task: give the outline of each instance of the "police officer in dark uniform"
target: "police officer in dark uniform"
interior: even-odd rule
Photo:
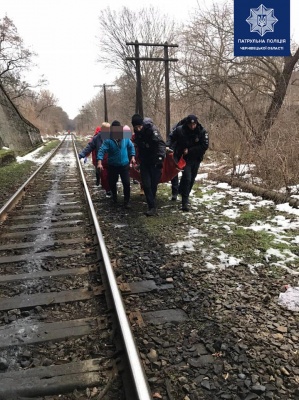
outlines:
[[[208,133],[198,121],[198,119],[195,115],[191,114],[183,120],[183,124],[176,127],[170,134],[167,143],[167,149],[174,151],[174,158],[177,162],[182,156],[186,162],[179,185],[179,192],[182,197],[182,211],[189,211],[189,196],[197,175],[199,167],[205,153],[209,146],[209,138]]]
[[[148,206],[148,211],[144,214],[147,216],[153,216],[157,214],[156,207],[156,194],[159,181],[161,177],[163,164],[166,152],[166,145],[153,121],[149,118],[144,119],[138,114],[134,114],[132,117],[132,124],[134,131],[134,143],[138,151],[138,157],[140,164],[140,172],[142,185]]]

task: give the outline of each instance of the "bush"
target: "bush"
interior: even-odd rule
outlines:
[[[0,150],[0,167],[7,165],[15,161],[16,159],[15,153],[11,150]]]

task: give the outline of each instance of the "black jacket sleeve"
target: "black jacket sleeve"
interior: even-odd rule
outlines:
[[[197,138],[193,146],[190,146],[188,150],[188,155],[190,158],[202,160],[205,153],[209,146],[209,136],[207,131],[200,125],[199,125],[198,129]]]
[[[155,144],[156,150],[157,162],[163,161],[165,157],[166,153],[166,144],[162,138],[162,137],[158,131],[154,129],[153,134],[153,141]]]
[[[85,157],[91,153],[92,151],[96,149],[96,143],[95,136],[87,145],[79,154],[79,158],[81,158]]]
[[[173,151],[177,142],[179,133],[178,131],[178,127],[175,127],[170,133],[166,142],[166,146],[171,148]]]
[[[156,127],[152,125],[149,125],[144,127],[142,131],[136,132],[135,137],[135,143],[138,149],[138,153],[140,162],[148,164],[161,164],[165,158],[166,152],[166,145],[160,133]]]

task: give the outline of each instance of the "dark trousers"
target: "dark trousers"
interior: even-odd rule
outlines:
[[[189,195],[195,181],[198,171],[200,165],[200,161],[187,160],[186,165],[183,170],[182,175],[179,186],[179,192],[182,196],[182,204],[186,204],[188,201]]]
[[[172,194],[173,196],[177,196],[179,193],[179,178],[177,174],[171,181]]]
[[[117,182],[120,175],[120,177],[122,182],[124,193],[124,203],[128,203],[130,199],[130,183],[129,168],[129,164],[128,164],[124,166],[116,166],[108,165],[108,178],[110,189],[112,193],[113,200],[117,200]]]
[[[149,209],[156,208],[156,195],[158,184],[160,180],[162,172],[162,168],[159,168],[154,165],[149,165],[141,164],[140,167],[141,181],[144,192],[148,206]]]
[[[95,167],[95,171],[96,179],[96,183],[99,184],[100,182],[100,171],[97,167],[96,165]]]

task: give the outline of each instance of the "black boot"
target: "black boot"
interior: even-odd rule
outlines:
[[[153,216],[157,215],[157,213],[156,208],[152,208],[150,209],[146,212],[145,213],[146,216]]]
[[[186,212],[190,211],[189,198],[187,196],[183,196],[182,199],[182,211],[186,211]]]
[[[115,205],[117,202],[117,195],[112,195],[112,201]]]
[[[131,209],[132,208],[129,202],[130,201],[125,201],[124,204],[124,208],[127,209]]]

